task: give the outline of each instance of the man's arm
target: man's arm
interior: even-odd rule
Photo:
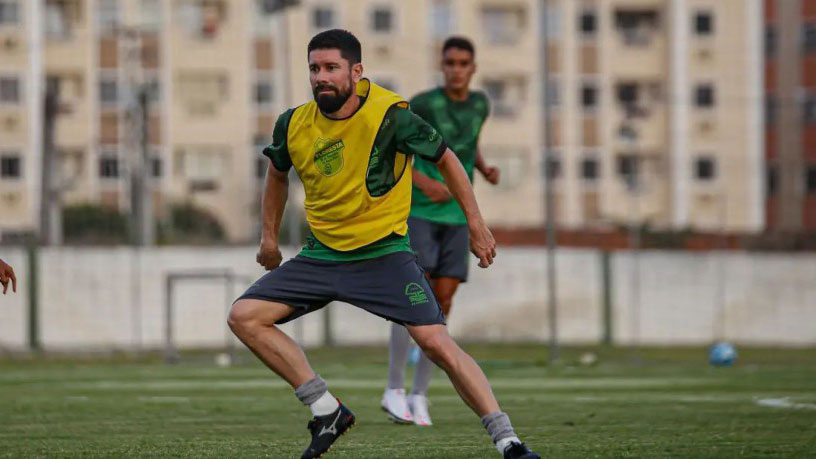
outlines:
[[[470,234],[470,250],[476,257],[480,259],[479,266],[486,269],[492,262],[496,255],[495,242],[492,234],[484,222],[479,210],[470,181],[460,161],[451,150],[447,149],[438,162],[437,166],[444,178],[448,188],[463,210],[467,220]]]
[[[262,228],[260,248],[256,258],[257,262],[269,270],[275,269],[280,265],[282,258],[278,241],[279,230],[288,194],[288,173],[279,171],[270,160],[265,178],[264,191],[262,197]]]
[[[477,148],[476,155],[475,167],[484,177],[488,182],[494,185],[498,184],[500,175],[500,171],[497,167],[493,166],[488,166],[485,162],[481,153],[480,149]]]
[[[433,203],[442,203],[450,201],[452,197],[444,183],[433,179],[420,172],[415,169],[412,169],[412,181]]]
[[[16,277],[13,268],[1,259],[0,260],[0,284],[2,284],[3,290],[3,294],[5,295],[7,291],[9,280],[12,284],[12,288],[13,292],[16,292]]]

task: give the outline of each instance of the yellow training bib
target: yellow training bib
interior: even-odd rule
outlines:
[[[390,108],[395,105],[407,108],[407,102],[398,95],[374,84],[363,78],[357,85],[357,94],[366,99],[356,113],[344,120],[333,120],[324,116],[313,101],[295,109],[290,120],[287,136],[287,144],[292,163],[304,185],[306,217],[313,234],[322,244],[339,251],[350,251],[372,243],[393,233],[406,235],[411,196],[411,175],[406,154],[398,152],[393,171],[396,181],[393,187],[382,195],[373,196],[367,185],[367,175],[382,161],[375,140]]]

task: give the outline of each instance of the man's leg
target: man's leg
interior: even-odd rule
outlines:
[[[427,391],[433,375],[433,371],[436,366],[426,354],[422,353],[415,369],[412,387],[408,399],[408,404],[416,424],[424,426],[432,425],[428,407]],[[432,280],[432,289],[446,320],[449,316],[453,297],[460,283],[459,278],[447,277],[440,277]]]
[[[424,352],[434,363],[445,371],[460,396],[470,408],[481,417],[500,410],[488,381],[484,374],[476,362],[457,345],[449,335],[446,326],[439,324],[437,325],[406,326],[411,335]]]
[[[500,453],[508,457],[537,458],[538,456],[521,443],[514,431],[506,413],[501,412],[488,381],[483,372],[473,359],[458,346],[449,335],[444,325],[407,326],[412,336],[429,358],[447,373],[451,382],[465,403],[480,416],[482,422]]]
[[[238,301],[232,306],[228,319],[229,327],[238,338],[269,368],[284,379],[295,389],[316,377],[315,373],[310,366],[302,350],[297,343],[279,329],[275,324],[279,321],[287,317],[294,311],[293,307],[284,304],[254,299],[243,299]]]
[[[335,440],[351,427],[355,421],[354,414],[329,392],[326,384],[311,368],[304,353],[297,343],[279,329],[276,325],[279,321],[291,315],[294,311],[293,307],[280,303],[254,299],[240,299],[233,304],[228,319],[228,324],[237,337],[268,367],[285,380],[295,389],[296,396],[309,407],[314,417],[309,426],[312,436],[312,441],[301,457],[306,459],[319,457],[329,449]]]
[[[392,421],[402,424],[412,423],[416,421],[409,407],[404,388],[404,377],[405,369],[411,344],[411,338],[406,328],[397,323],[392,323],[389,346],[388,384],[383,394],[381,405]],[[439,242],[434,235],[434,224],[428,221],[412,217],[408,220],[411,247],[417,258],[417,262],[425,271],[432,271],[437,263],[440,249]],[[423,370],[430,379],[430,370],[433,366],[427,358],[421,357],[425,362],[419,361],[414,375]],[[430,282],[430,277],[426,272],[425,276]]]
[[[447,319],[450,313],[453,297],[460,283],[460,279],[448,277],[441,277],[433,280],[432,284],[434,293],[444,316]],[[414,378],[410,394],[426,396],[428,387],[432,377],[432,372],[435,365],[423,352],[416,367]]]

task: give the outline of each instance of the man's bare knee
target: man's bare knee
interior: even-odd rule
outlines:
[[[455,343],[444,330],[438,332],[417,334],[414,338],[427,356],[436,364],[444,369],[448,369],[454,367],[457,361],[458,348]]]
[[[234,333],[239,334],[257,327],[269,327],[273,326],[280,320],[288,316],[292,311],[291,307],[283,304],[253,299],[246,299],[237,301],[233,304],[228,315],[227,322],[230,328]]]

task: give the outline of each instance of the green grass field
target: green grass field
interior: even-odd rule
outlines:
[[[476,346],[465,346],[484,367],[498,397],[521,437],[546,457],[816,457],[816,352],[809,350],[741,349],[738,365],[720,370],[707,366],[705,349],[648,349],[635,352],[625,349],[592,349],[599,354],[598,364],[585,368],[574,363],[583,349],[565,349],[562,364],[547,367],[545,348],[533,346]],[[162,365],[156,356],[87,358],[28,357],[0,360],[0,457],[115,457],[136,456],[175,457],[297,457],[308,442],[306,427],[309,414],[280,379],[243,354],[239,365],[224,369],[212,365],[212,355],[198,357],[174,366]],[[318,372],[324,376],[333,392],[356,412],[359,424],[336,444],[327,457],[366,458],[499,458],[478,420],[460,401],[442,373],[438,372],[430,389],[434,427],[397,426],[388,422],[378,406],[386,371],[386,350],[379,348],[312,349],[308,354]]]

